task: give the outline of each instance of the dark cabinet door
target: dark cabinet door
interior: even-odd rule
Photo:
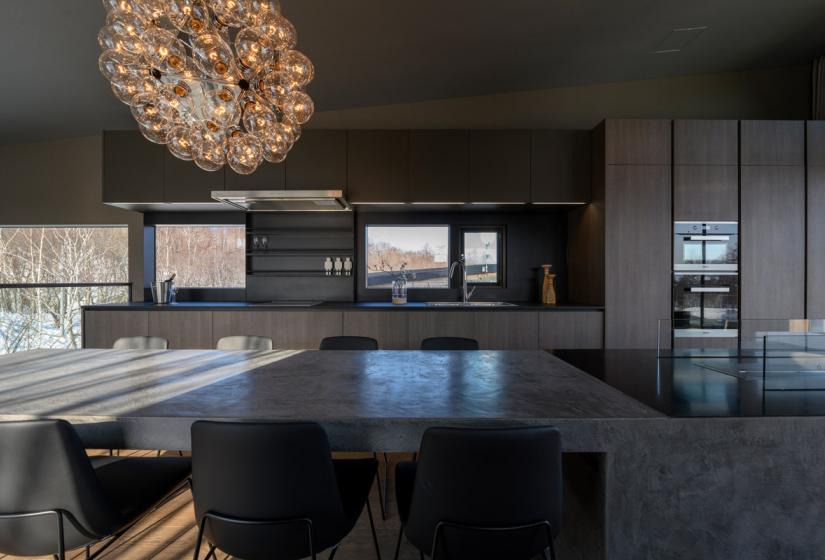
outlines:
[[[732,165],[675,165],[674,170],[674,221],[739,221],[739,203],[738,166]]]
[[[671,148],[672,124],[670,120],[660,119],[608,119],[605,123],[606,163],[624,165],[671,165]]]
[[[589,202],[591,197],[590,192],[590,132],[575,130],[549,130],[532,132],[531,163],[531,202],[538,203],[569,202]]]
[[[408,131],[384,130],[359,130],[348,132],[348,168],[347,197],[350,202],[356,203],[407,202],[409,198],[409,181],[410,177],[409,154],[409,135]]]
[[[301,136],[290,151],[284,164],[285,170],[285,188],[290,189],[327,189],[332,188],[345,189],[347,178],[347,142],[346,131],[340,130],[303,130]]]
[[[804,166],[743,166],[741,170],[741,226],[740,243],[741,315],[743,319],[784,319],[803,318],[805,311],[805,187]]]
[[[208,172],[201,169],[192,161],[185,161],[175,157],[166,149],[164,163],[164,201],[170,203],[201,203],[214,202],[211,197],[211,191],[216,190],[224,190],[225,180],[225,174],[227,166],[220,170],[212,172]]]
[[[678,120],[674,121],[674,165],[738,165],[739,161],[738,144],[738,122],[734,120]]]
[[[284,188],[285,182],[285,163],[274,164],[264,160],[257,169],[252,173],[248,175],[242,175],[235,173],[232,169],[227,166],[225,172],[225,184],[227,190],[279,190]]]
[[[530,133],[526,131],[516,131],[497,130],[493,131],[470,131],[470,201],[484,203],[509,202],[528,202],[530,198]]]
[[[439,203],[466,202],[470,201],[469,188],[469,132],[449,130],[421,130],[410,132],[410,164],[411,170],[410,201],[422,203],[434,202]]]
[[[164,154],[168,151],[165,146],[155,144],[147,140],[137,131],[103,131],[103,202],[124,203],[130,202],[153,203],[163,202],[164,198],[163,170]]]
[[[605,231],[605,347],[610,348],[656,348],[659,320],[669,318],[671,314],[671,166],[608,165],[606,170]]]
[[[822,120],[818,121],[809,121],[806,123],[807,137],[807,164],[810,166],[825,166],[825,121]]]
[[[741,121],[741,165],[805,165],[805,121]]]
[[[808,215],[807,228],[807,319],[820,319],[825,318],[825,166],[808,166],[807,217]]]

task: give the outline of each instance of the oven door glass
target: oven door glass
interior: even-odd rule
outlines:
[[[676,337],[699,336],[736,337],[738,326],[738,276],[734,274],[675,274],[673,286],[674,326]]]
[[[736,235],[690,235],[678,234],[675,236],[674,261],[677,269],[700,268],[704,267],[725,270],[735,271],[738,260],[738,244]]]

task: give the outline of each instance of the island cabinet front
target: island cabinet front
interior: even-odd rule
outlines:
[[[217,309],[213,310],[136,308],[113,310],[86,308],[83,314],[83,347],[88,348],[111,348],[117,338],[125,336],[154,336],[166,338],[170,349],[214,349],[217,341],[224,336],[249,335],[270,337],[275,348],[311,350],[318,348],[322,339],[331,336],[364,336],[377,339],[380,350],[419,349],[424,338],[442,336],[456,336],[476,339],[481,349],[502,350],[544,350],[586,348],[601,348],[603,337],[603,312],[599,310],[550,310],[534,309],[509,311],[379,310],[293,310]]]

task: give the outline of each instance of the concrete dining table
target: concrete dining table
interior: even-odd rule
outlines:
[[[188,450],[190,423],[200,419],[243,421],[317,421],[326,428],[334,451],[416,451],[423,431],[432,426],[501,426],[551,424],[560,428],[565,456],[565,525],[562,538],[583,558],[732,558],[746,551],[749,558],[815,558],[825,547],[825,469],[825,418],[669,418],[555,357],[542,351],[470,351],[466,352],[277,350],[266,352],[195,350],[146,351],[116,350],[40,350],[0,356],[0,421],[62,417],[74,423],[87,447]],[[763,461],[744,461],[744,457],[761,454]]]

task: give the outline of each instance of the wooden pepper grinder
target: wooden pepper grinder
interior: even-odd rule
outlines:
[[[542,297],[541,302],[545,305],[556,305],[557,301],[557,298],[555,286],[555,279],[556,275],[550,272],[552,265],[548,264],[542,265],[544,272],[542,291]]]

